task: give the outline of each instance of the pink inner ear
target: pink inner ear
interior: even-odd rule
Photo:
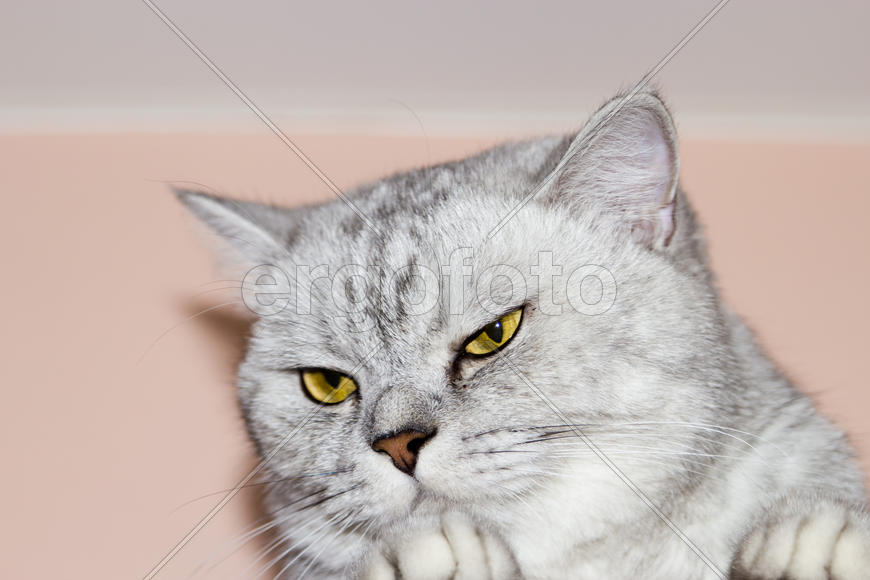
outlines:
[[[557,195],[579,204],[599,204],[602,211],[623,220],[622,228],[629,227],[636,241],[648,247],[664,247],[674,235],[676,214],[673,203],[679,170],[679,161],[674,130],[668,114],[661,102],[652,95],[640,95],[636,101],[615,110],[616,114],[607,116],[615,105],[613,101],[597,115],[590,131],[603,127],[598,133],[583,131],[575,139],[583,153],[567,158]]]
[[[672,189],[675,179],[675,153],[664,134],[661,126],[649,119],[649,123],[643,133],[642,146],[639,161],[646,173],[647,180],[643,189],[643,194],[634,200],[636,207],[646,216],[634,224],[634,228],[638,230],[634,238],[650,246],[659,244],[666,246],[673,235],[675,228],[675,206]]]
[[[670,241],[675,229],[675,221],[674,214],[675,202],[671,201],[668,205],[657,210],[658,226],[660,234],[664,244],[667,245]]]
[[[663,246],[667,246],[675,230],[674,215],[675,202],[672,202],[666,206],[657,210],[654,216],[649,219],[642,219],[635,222],[632,226],[631,232],[633,239],[637,242],[650,247],[655,246],[658,240],[661,240]]]

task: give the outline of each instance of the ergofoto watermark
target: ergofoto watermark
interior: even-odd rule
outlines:
[[[475,269],[472,248],[463,247],[453,251],[447,262],[437,271],[423,264],[411,263],[391,270],[382,265],[345,264],[340,266],[320,265],[295,265],[291,272],[272,264],[258,265],[247,272],[242,281],[242,299],[247,308],[262,318],[285,312],[300,315],[312,315],[314,304],[331,304],[330,314],[354,330],[368,330],[373,326],[375,316],[420,316],[442,307],[449,315],[461,315],[473,303],[494,316],[533,297],[539,310],[545,315],[561,315],[566,307],[583,315],[596,316],[607,312],[617,300],[617,282],[610,270],[598,264],[587,264],[569,269],[554,262],[552,251],[540,251],[531,265],[522,267],[514,264],[491,264]]]

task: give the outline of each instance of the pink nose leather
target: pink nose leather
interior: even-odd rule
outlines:
[[[391,457],[396,468],[409,475],[413,474],[416,463],[419,450],[422,445],[428,437],[428,435],[419,431],[413,430],[407,430],[391,436],[380,438],[373,443],[372,448],[376,451],[386,453]]]

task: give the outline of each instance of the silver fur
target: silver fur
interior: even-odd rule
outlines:
[[[274,264],[296,278],[299,266],[377,265],[382,269],[367,286],[347,285],[368,325],[349,323],[326,279],[312,284],[310,314],[291,308],[258,320],[238,377],[239,398],[252,439],[264,455],[318,406],[304,395],[296,368],[323,367],[354,374],[360,390],[344,403],[322,407],[268,465],[267,505],[280,540],[259,564],[275,559],[284,577],[449,578],[716,578],[716,574],[620,481],[529,388],[526,380],[540,388],[616,464],[721,571],[736,578],[870,578],[870,541],[863,477],[845,439],[766,357],[743,322],[722,303],[707,263],[703,237],[685,195],[675,187],[679,168],[675,134],[669,113],[656,95],[642,92],[602,125],[619,100],[606,104],[578,135],[508,144],[467,159],[397,175],[350,193],[355,204],[379,226],[380,238],[342,201],[292,210],[179,191],[182,201],[225,239],[246,265]],[[500,263],[513,266],[532,280],[521,328],[499,357],[457,359],[457,349],[468,336],[495,318],[474,296],[474,276],[465,279],[461,313],[452,312],[443,287],[436,306],[425,313],[409,312],[414,285],[394,272],[425,268],[439,274],[456,248],[472,248],[474,275]],[[544,310],[538,300],[552,292],[553,303],[566,305],[566,280],[529,277],[542,252],[550,252],[565,274],[590,263],[606,267],[617,281],[617,298],[609,310],[594,316],[565,307],[559,315]],[[370,447],[375,436],[412,426],[438,430],[422,449],[414,479]],[[485,235],[560,161],[572,142],[583,146],[550,187],[532,200],[489,241]]]

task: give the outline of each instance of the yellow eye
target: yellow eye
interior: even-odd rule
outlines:
[[[520,323],[524,309],[520,308],[503,316],[485,327],[473,338],[467,343],[464,350],[468,353],[474,355],[485,355],[493,353],[508,343],[514,335]]]
[[[302,383],[307,392],[312,398],[321,403],[330,404],[340,403],[357,390],[357,385],[353,379],[339,372],[323,369],[309,370],[301,372]]]

